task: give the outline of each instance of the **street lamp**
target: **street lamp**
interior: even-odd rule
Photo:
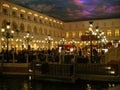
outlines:
[[[54,39],[50,37],[52,36],[48,35],[48,37],[44,39],[47,41],[48,45],[48,50],[50,50],[51,46],[50,48],[51,41]]]
[[[96,28],[96,34],[95,32],[97,43],[97,50],[98,52],[99,45],[99,41],[98,43],[99,39],[99,27],[98,26],[94,27]]]
[[[26,34],[24,37],[25,41],[26,39],[27,45],[27,50],[31,49],[30,48],[29,42],[35,37],[33,36],[31,36],[28,30]]]
[[[91,21],[89,22],[89,26],[90,38],[90,64],[92,61],[92,50],[93,52],[92,45],[92,38],[93,26],[93,22]]]
[[[101,44],[101,47],[103,47],[103,45],[107,40],[105,34],[104,36],[104,32],[100,32],[98,28],[98,26],[96,26],[96,33],[95,33],[97,41],[97,50],[99,46],[99,40]]]
[[[101,32],[99,36],[101,45],[101,47],[103,47],[106,41],[106,35],[105,37],[104,32]]]
[[[72,37],[72,40],[69,42],[73,45],[75,45],[75,41]]]
[[[63,46],[64,45],[66,41],[64,37],[60,40],[60,42]]]
[[[8,58],[9,52],[8,54],[9,48],[9,39],[12,38],[13,38],[14,31],[12,30],[10,30],[10,22],[7,22],[6,24],[6,28],[1,28],[2,36],[6,38],[7,50],[6,49],[7,57],[7,61],[9,60],[9,56]]]

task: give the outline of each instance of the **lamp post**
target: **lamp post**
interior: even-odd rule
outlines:
[[[26,55],[27,57],[26,61],[28,64],[29,60],[29,51],[30,47],[29,43],[34,37],[30,35],[29,31],[27,31],[26,36],[25,34],[24,38],[27,44],[27,51]]]
[[[95,33],[97,41],[97,50],[99,46],[99,41],[101,45],[101,47],[103,47],[103,45],[106,41],[107,43],[106,35],[105,37],[104,32],[100,32],[98,28],[98,26],[96,26],[96,33]]]
[[[72,40],[69,42],[73,45],[75,45],[75,41],[72,37]]]
[[[92,36],[93,28],[92,30],[93,26],[93,22],[91,21],[90,20],[89,25],[90,37],[90,64],[92,61],[92,50],[93,52],[92,45]]]
[[[99,30],[97,25],[96,27],[96,34],[97,46],[97,50],[98,52],[99,45],[98,40],[99,42]]]
[[[7,61],[9,61],[9,51],[8,53],[9,49],[9,39],[12,38],[13,38],[14,31],[12,30],[10,30],[10,22],[7,22],[6,24],[6,28],[1,28],[2,36],[6,38],[7,50],[6,51],[7,57]]]
[[[72,45],[76,44],[75,43],[74,39],[72,39]]]
[[[27,50],[31,49],[30,48],[29,42],[34,38],[34,37],[30,35],[29,31],[27,31],[26,35],[24,37],[25,41],[26,39],[27,45]]]
[[[54,39],[50,37],[52,36],[48,35],[48,37],[44,39],[47,41],[48,45],[48,50],[52,49],[51,48],[50,45],[52,40]]]
[[[99,37],[100,39],[101,46],[103,49],[104,44],[106,40],[106,37],[104,36],[104,32],[101,32]]]
[[[62,39],[60,41],[62,45],[64,45],[66,40],[65,39],[63,36]]]

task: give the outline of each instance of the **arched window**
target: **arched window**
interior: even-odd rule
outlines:
[[[47,31],[48,30],[44,29],[44,34],[47,35]]]
[[[27,27],[27,31],[32,32],[31,26],[29,24]]]
[[[17,26],[16,22],[12,22],[11,29],[15,30],[16,28],[17,30]]]
[[[12,11],[12,16],[15,17],[17,17],[17,11],[15,10]]]
[[[30,15],[29,16],[28,14],[27,19],[31,21],[32,19]]]
[[[120,33],[119,29],[115,29],[115,36],[118,37]]]
[[[3,7],[2,12],[4,15],[8,15],[9,14],[8,9],[9,8],[4,8]]]
[[[66,38],[69,38],[69,32],[66,32]]]
[[[6,28],[6,26],[7,20],[3,20],[2,24],[2,28]]]
[[[82,32],[80,30],[79,35],[80,38],[82,36]]]
[[[34,29],[34,33],[37,34],[37,27],[35,25]]]
[[[25,28],[23,23],[21,23],[20,26],[20,31],[23,32],[25,31]]]
[[[111,30],[107,30],[107,36],[112,36],[112,34]]]
[[[75,38],[76,35],[75,32],[72,32],[72,38]]]
[[[24,13],[20,13],[20,17],[21,19],[25,19],[25,17]]]
[[[39,23],[42,24],[42,20],[40,19],[39,18]]]
[[[39,34],[42,35],[42,28],[40,26],[39,30]]]

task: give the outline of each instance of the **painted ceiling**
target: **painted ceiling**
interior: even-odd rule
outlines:
[[[6,0],[12,3],[14,3],[24,7],[27,8],[34,10],[47,15],[61,20],[67,22],[78,21],[87,20],[102,19],[119,18],[120,18],[120,0]]]

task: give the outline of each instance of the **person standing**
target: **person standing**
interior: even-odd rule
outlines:
[[[60,54],[61,58],[61,63],[64,63],[64,58],[65,54],[65,50],[62,46],[61,52],[61,56]]]

